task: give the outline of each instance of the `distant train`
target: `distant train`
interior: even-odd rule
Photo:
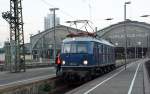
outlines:
[[[114,69],[115,67],[115,58],[114,47],[112,44],[105,40],[101,39],[97,39],[94,37],[84,35],[86,36],[81,35],[83,36],[72,36],[67,38],[63,40],[62,44],[61,53],[62,67],[61,65],[62,71],[62,76],[67,78],[68,79],[76,77],[81,78],[89,78],[98,74],[105,73]]]

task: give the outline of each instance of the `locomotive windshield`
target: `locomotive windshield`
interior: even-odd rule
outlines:
[[[88,53],[90,48],[91,48],[90,45],[90,43],[82,42],[66,42],[68,43],[64,43],[62,46],[62,53]]]

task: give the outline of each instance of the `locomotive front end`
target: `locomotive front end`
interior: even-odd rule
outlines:
[[[67,76],[71,75],[72,77],[75,76],[84,77],[91,69],[91,64],[93,63],[91,63],[93,59],[92,56],[93,49],[92,48],[92,42],[86,41],[83,40],[78,38],[78,40],[72,39],[67,39],[64,41],[63,41],[61,53],[62,66],[61,69],[62,67],[62,72],[63,76]]]

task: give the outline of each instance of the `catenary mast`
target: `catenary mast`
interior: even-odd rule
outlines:
[[[10,51],[11,55],[10,70],[12,72],[20,72],[21,69],[23,69],[25,73],[25,59],[24,44],[24,38],[23,23],[22,8],[22,0],[10,0],[10,11],[4,12],[2,13],[2,17],[9,23],[10,27],[10,47],[11,51],[10,49],[11,53]],[[19,62],[22,60],[24,62]]]

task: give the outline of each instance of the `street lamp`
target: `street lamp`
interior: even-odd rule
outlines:
[[[52,44],[49,44],[48,56],[48,61],[49,59],[48,63],[52,63],[50,61],[50,54],[51,56],[50,52],[51,54]]]
[[[30,50],[31,60],[33,60],[33,54],[32,49],[33,51],[31,43],[31,38],[33,35],[34,34],[29,34],[30,36]]]
[[[118,43],[116,42],[115,44],[117,48],[118,44]]]
[[[113,20],[113,18],[107,18],[103,20],[109,21]],[[111,38],[107,39],[111,42]],[[110,32],[105,32],[108,33]],[[111,23],[110,24],[111,26]]]
[[[138,45],[141,46],[141,51],[142,49],[141,53],[142,59],[144,55],[143,56],[144,51],[143,53],[143,47],[142,42],[138,42]]]
[[[141,15],[143,16],[139,16],[142,17],[149,17],[150,15]]]
[[[137,50],[136,46],[137,44],[135,42],[135,60],[137,57]],[[136,33],[135,36],[134,40],[135,39],[134,41],[136,41]]]
[[[140,46],[138,47],[140,47],[142,43],[140,41],[136,43]],[[141,55],[143,53],[141,50]]]
[[[106,18],[105,20],[109,21],[113,20],[113,18]],[[110,24],[111,26],[111,23]]]
[[[109,21],[114,19],[112,18],[107,18],[104,20],[108,20]]]
[[[54,60],[56,56],[56,41],[55,28],[55,18],[56,20],[55,15],[55,11],[60,9],[58,8],[50,8],[50,11],[54,12],[53,13],[53,20],[54,22],[53,23],[54,27],[53,25],[54,29]]]
[[[148,32],[147,37],[147,58],[149,55],[149,43],[150,45],[149,41],[150,37],[149,39],[150,34]]]
[[[150,35],[148,31],[147,38],[147,52],[149,55],[149,37]],[[141,15],[143,16],[139,16],[145,18],[150,16],[150,15]],[[143,53],[143,48],[142,51]],[[143,54],[143,56],[144,56],[144,55]]]
[[[117,43],[116,41],[115,46],[116,58],[118,59],[117,46],[118,48],[118,41]]]
[[[127,58],[127,38],[126,25],[126,6],[127,4],[131,4],[131,2],[125,2],[124,5],[124,27],[125,39],[125,69],[126,71]]]

